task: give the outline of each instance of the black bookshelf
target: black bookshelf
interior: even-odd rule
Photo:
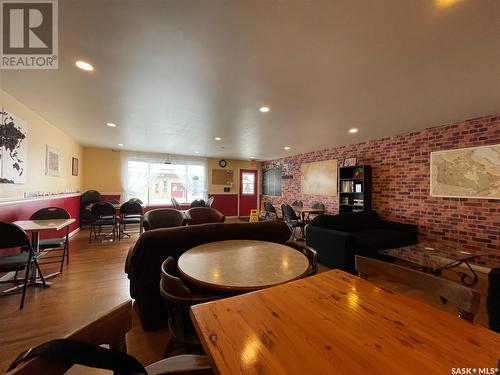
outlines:
[[[341,167],[339,170],[339,181],[338,185],[339,189],[339,213],[364,211],[371,209],[372,178],[370,166],[365,165],[366,166]]]

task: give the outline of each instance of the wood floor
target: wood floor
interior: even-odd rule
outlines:
[[[70,243],[70,264],[65,267],[63,274],[50,279],[54,283],[50,288],[28,287],[24,310],[19,310],[20,295],[1,296],[0,301],[0,372],[4,372],[9,364],[21,351],[51,339],[62,337],[88,323],[120,303],[130,299],[128,280],[124,271],[124,265],[127,252],[138,237],[134,234],[131,239],[123,240],[119,242],[99,242],[88,244],[88,231],[85,230],[74,236]],[[144,334],[140,326],[137,316],[134,312],[134,326],[127,339],[130,353],[137,357],[141,363],[148,364],[161,358],[168,339],[167,330]],[[42,268],[45,275],[53,271],[48,265]]]
[[[0,372],[4,372],[12,360],[23,350],[49,340],[61,337],[88,323],[120,303],[129,299],[129,283],[123,268],[127,252],[138,237],[134,234],[131,239],[123,240],[119,242],[96,242],[88,245],[88,231],[85,230],[75,235],[71,240],[71,256],[69,266],[65,266],[64,273],[50,280],[55,283],[47,289],[32,287],[28,288],[24,310],[19,310],[20,295],[0,296]],[[137,314],[134,312],[134,325],[127,337],[129,353],[133,355],[142,363],[146,365],[162,358],[163,351],[168,340],[168,333],[166,329],[156,332],[144,332],[140,326]],[[487,316],[483,298],[481,311],[475,323],[487,325]],[[484,296],[487,286],[486,275],[480,275],[480,282],[475,286]],[[46,266],[43,273],[48,274],[53,270]],[[73,373],[91,373],[87,370],[83,372],[77,370]],[[320,271],[327,270],[322,266]]]

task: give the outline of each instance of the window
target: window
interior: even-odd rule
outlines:
[[[251,173],[242,172],[242,195],[254,195],[255,193],[255,173],[251,172]]]
[[[140,199],[146,204],[152,205],[157,204],[170,204],[172,197],[176,198],[180,203],[188,203],[196,199],[204,199],[206,194],[205,175],[206,177],[206,165],[202,162],[198,161],[190,162],[169,162],[154,160],[149,161],[137,159],[129,159],[126,163],[126,174],[127,198],[135,197]]]

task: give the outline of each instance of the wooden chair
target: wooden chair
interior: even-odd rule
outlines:
[[[110,368],[95,366],[97,362],[108,363],[118,362],[122,364],[127,363],[134,365],[137,370],[133,374],[146,374],[150,375],[169,374],[173,375],[188,374],[204,375],[213,374],[207,356],[189,355],[179,355],[151,364],[144,369],[140,363],[133,357],[126,354],[126,344],[125,337],[132,325],[132,302],[128,300],[96,320],[67,336],[67,340],[56,340],[28,350],[22,353],[11,366],[10,375],[25,375],[34,374],[57,375],[66,373],[74,364],[83,362],[89,366],[94,363],[92,367],[103,368]],[[100,347],[99,345],[109,345],[111,350]],[[100,358],[93,357],[92,352],[98,353]],[[79,356],[79,361],[74,360]]]
[[[316,274],[318,269],[317,256],[317,251],[303,242],[289,240],[284,244],[295,249],[302,253],[308,258],[309,262],[308,276]]]
[[[189,350],[201,350],[201,343],[191,320],[190,313],[190,306],[197,304],[211,301],[222,298],[220,296],[207,293],[192,291],[183,281],[178,275],[177,264],[176,260],[172,257],[168,257],[163,263],[161,268],[162,274],[160,284],[160,292],[166,303],[168,314],[168,326],[171,337],[164,354],[168,356],[171,351],[177,348],[185,348]]]
[[[472,322],[479,309],[480,299],[480,293],[474,290],[450,280],[444,279],[427,273],[365,257],[355,255],[356,269],[361,277],[366,279],[378,276],[384,276],[392,281],[396,281],[422,291],[436,296],[444,303],[449,302],[458,308],[458,316]]]

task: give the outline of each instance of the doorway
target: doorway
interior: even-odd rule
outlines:
[[[258,197],[257,190],[258,177],[257,170],[240,169],[240,176],[239,207],[238,216],[243,217],[250,215],[250,209],[257,209],[257,199]]]

